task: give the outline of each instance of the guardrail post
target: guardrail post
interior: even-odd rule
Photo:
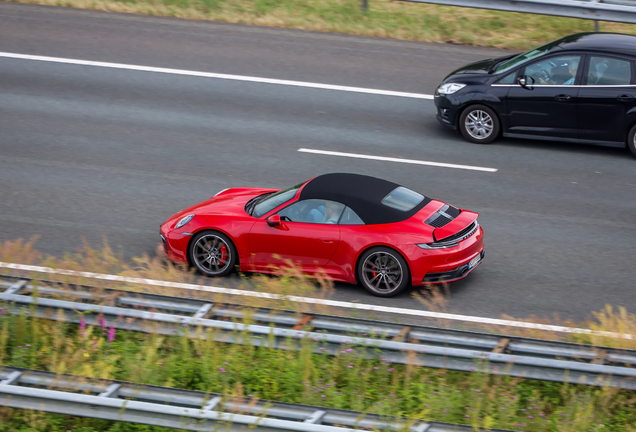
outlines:
[[[368,9],[368,0],[362,0],[362,9],[363,13],[367,13]]]
[[[422,423],[415,428],[415,432],[424,432],[428,431],[431,427],[431,425],[427,423]]]
[[[4,291],[4,294],[17,294],[25,287],[28,282],[28,280],[20,280],[14,284]]]
[[[115,383],[109,386],[106,390],[98,395],[99,397],[112,398],[116,398],[118,394],[119,389],[121,388],[121,384]]]
[[[317,410],[311,414],[308,418],[304,420],[304,423],[315,424],[320,424],[321,419],[327,414],[327,412],[322,410]]]
[[[201,307],[193,316],[193,318],[204,318],[208,312],[212,309],[213,304],[212,303],[208,303],[201,306]]]
[[[0,381],[0,385],[12,385],[18,381],[22,374],[22,372],[18,371],[13,371],[4,379]]]
[[[205,411],[211,411],[220,403],[222,399],[220,396],[216,396],[208,401],[204,406],[202,409]]]

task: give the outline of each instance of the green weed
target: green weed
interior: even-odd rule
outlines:
[[[29,314],[13,315],[0,313],[0,358],[3,364],[99,378],[113,379],[279,401],[353,410],[384,415],[394,415],[488,427],[529,431],[635,431],[636,417],[635,394],[628,391],[527,380],[482,373],[488,365],[475,363],[476,372],[467,373],[408,365],[396,365],[387,360],[368,360],[365,349],[343,343],[337,356],[321,355],[319,341],[305,338],[293,341],[300,344],[299,352],[232,344],[214,341],[214,331],[195,328],[174,329],[175,334],[184,329],[182,337],[114,330],[105,322],[101,326],[67,325],[33,317]],[[1,413],[0,431],[11,430],[38,431],[59,430],[52,426],[61,422],[67,430],[78,430],[79,419],[11,410]],[[89,420],[80,420],[88,427],[97,427]],[[100,423],[105,431],[114,425]]]

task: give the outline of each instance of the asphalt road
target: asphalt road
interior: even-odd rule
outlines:
[[[284,187],[322,173],[346,171],[380,176],[463,208],[478,211],[486,234],[487,255],[484,263],[467,278],[452,285],[449,311],[485,317],[540,315],[582,320],[608,303],[635,310],[636,162],[626,150],[546,142],[503,139],[489,146],[472,145],[436,124],[433,101],[427,100],[27,60],[0,58],[0,241],[40,234],[38,248],[55,256],[76,250],[83,236],[96,245],[105,234],[112,245],[121,245],[127,257],[156,251],[159,224],[177,210],[203,200],[229,186]],[[0,3],[0,52],[6,52],[281,79],[430,94],[449,71],[468,62],[502,54],[499,50],[378,39],[246,26]],[[300,153],[300,147],[496,168],[494,173]],[[336,298],[400,307],[421,308],[407,292],[391,300],[371,297],[359,287],[338,284]]]

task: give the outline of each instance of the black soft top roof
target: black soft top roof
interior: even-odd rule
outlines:
[[[367,224],[380,224],[397,222],[405,220],[411,217],[432,200],[426,197],[423,201],[409,211],[401,211],[381,204],[382,199],[400,185],[392,182],[365,175],[346,173],[333,173],[319,176],[309,181],[302,189],[299,198],[300,200],[313,199],[324,199],[339,202],[349,207]]]

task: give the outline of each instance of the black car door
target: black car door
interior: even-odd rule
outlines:
[[[566,138],[577,138],[577,98],[579,90],[577,84],[580,79],[581,61],[581,55],[561,55],[540,60],[528,65],[522,69],[520,75],[530,77],[526,86],[514,85],[510,88],[506,101],[509,121],[508,136],[516,134]]]
[[[582,85],[579,91],[578,116],[579,137],[582,139],[609,142],[624,143],[628,132],[629,123],[628,112],[636,107],[636,91],[633,62],[627,59],[591,55],[588,59]]]

